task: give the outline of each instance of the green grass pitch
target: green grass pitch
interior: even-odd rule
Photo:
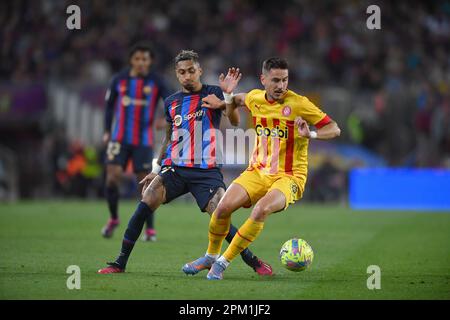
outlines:
[[[255,253],[273,266],[276,276],[260,278],[238,258],[229,266],[223,281],[207,281],[205,272],[194,276],[186,276],[180,271],[183,264],[203,254],[206,250],[208,218],[194,205],[187,202],[179,202],[163,206],[157,211],[156,222],[158,241],[154,243],[138,242],[131,257],[125,274],[105,275],[96,274],[97,270],[116,257],[119,251],[121,239],[136,202],[121,202],[120,209],[122,223],[112,239],[102,239],[100,231],[107,217],[105,202],[62,201],[58,202],[22,202],[18,204],[0,204],[0,299],[450,299],[450,213],[438,213],[357,211],[337,206],[294,205],[285,212],[270,217],[261,235],[251,247]],[[305,239],[313,246],[315,255],[311,270],[295,273],[284,269],[278,261],[278,252],[284,241],[296,236]],[[66,268],[70,265],[78,265],[81,270],[81,290],[69,290],[66,286],[67,277]],[[381,290],[369,290],[366,285],[368,265],[378,265],[381,269]],[[233,222],[239,226],[249,214],[250,210],[242,210],[235,213]]]

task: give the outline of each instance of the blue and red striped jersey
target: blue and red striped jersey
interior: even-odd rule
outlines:
[[[201,106],[203,98],[210,94],[215,94],[219,99],[224,100],[222,90],[217,86],[207,85],[203,84],[202,89],[196,93],[185,93],[180,91],[165,99],[164,106],[166,115],[166,119],[172,126],[172,136],[162,161],[162,166],[169,166],[173,165],[187,167],[207,169],[221,166],[221,140],[218,134],[221,134],[219,130],[222,113],[220,109],[210,109]]]
[[[113,79],[106,95],[105,130],[112,133],[111,140],[125,144],[153,146],[153,125],[154,117],[159,98],[166,98],[168,94],[164,81],[154,74],[150,73],[144,77],[131,77],[129,68],[117,74]]]

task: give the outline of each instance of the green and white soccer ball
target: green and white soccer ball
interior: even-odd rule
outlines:
[[[294,238],[285,242],[281,248],[279,257],[282,264],[285,268],[291,271],[297,272],[302,271],[308,268],[311,264],[313,260],[314,254],[312,247],[303,239]]]

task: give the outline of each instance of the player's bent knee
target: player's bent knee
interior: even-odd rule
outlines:
[[[106,186],[109,187],[119,187],[119,178],[114,176],[108,176],[106,180]]]
[[[215,211],[215,216],[216,214],[217,218],[223,218],[228,216],[231,215],[232,211],[231,206],[228,204],[222,201],[220,201]]]
[[[272,208],[268,205],[262,205],[256,204],[253,210],[252,209],[251,218],[254,220],[259,221],[263,221],[273,212]]]
[[[156,210],[163,201],[156,196],[157,195],[152,195],[148,193],[146,193],[142,198],[142,202],[144,202],[150,209],[155,210]]]
[[[111,170],[107,172],[106,183],[107,186],[110,187],[118,187],[120,182],[121,174],[122,173],[117,170]]]

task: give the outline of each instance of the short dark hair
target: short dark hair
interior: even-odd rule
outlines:
[[[288,63],[285,59],[277,57],[272,57],[268,59],[266,59],[263,63],[262,70],[263,74],[264,72],[268,72],[272,69],[281,69],[285,70],[288,69]]]
[[[128,59],[132,59],[131,58],[135,53],[139,51],[144,52],[148,52],[151,58],[154,59],[155,54],[151,44],[150,44],[146,42],[139,42],[135,44],[134,44],[131,48],[128,55]]]
[[[181,50],[177,55],[174,60],[176,66],[177,62],[190,60],[193,61],[195,63],[199,63],[199,56],[195,51],[191,50]]]

